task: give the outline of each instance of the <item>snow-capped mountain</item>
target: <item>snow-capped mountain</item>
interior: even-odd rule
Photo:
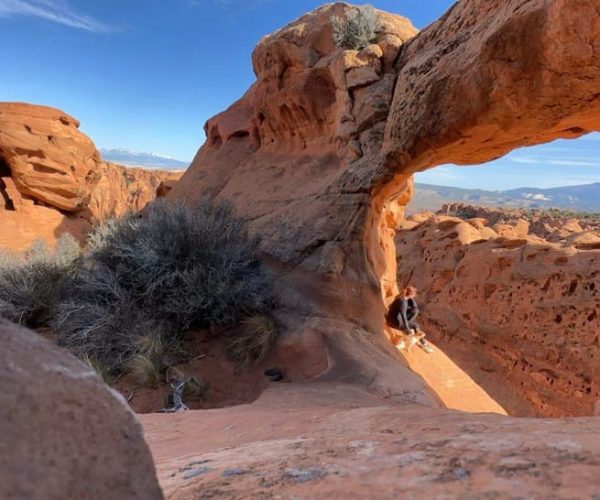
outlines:
[[[147,153],[118,148],[110,149],[100,148],[100,152],[104,160],[110,161],[116,163],[131,166],[138,166],[148,168],[175,169],[184,169],[188,167],[190,162],[180,160],[164,155],[156,153]]]

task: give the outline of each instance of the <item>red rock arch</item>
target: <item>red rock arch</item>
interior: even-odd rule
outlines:
[[[330,370],[330,377],[352,377],[379,389],[425,400],[423,384],[393,360],[383,338],[384,303],[395,291],[395,255],[392,234],[411,196],[411,175],[443,163],[470,164],[485,162],[521,146],[574,137],[600,128],[600,3],[595,0],[467,0],[459,2],[440,19],[419,34],[405,18],[381,13],[382,26],[375,43],[360,52],[336,50],[331,41],[330,17],[353,7],[340,3],[321,7],[262,40],[252,54],[257,81],[240,100],[207,123],[207,130],[223,139],[222,144],[211,140],[201,148],[186,175],[170,194],[175,197],[214,196],[231,200],[263,238],[263,248],[280,274],[281,295],[286,303],[285,320],[290,329],[285,342],[301,346],[296,361],[299,371],[308,376],[325,366],[316,353],[324,344],[335,367]],[[335,85],[335,100],[329,105],[333,87],[327,83],[327,112],[319,116],[309,91],[316,76]],[[282,103],[290,109],[303,110],[301,123],[292,124],[291,112],[280,112]],[[234,132],[250,131],[242,137]]]

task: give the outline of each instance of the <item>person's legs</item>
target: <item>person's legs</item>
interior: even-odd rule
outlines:
[[[408,323],[411,329],[409,333],[409,338],[413,339],[410,345],[413,345],[418,342],[420,346],[425,352],[429,353],[434,352],[432,348],[425,338],[425,333],[421,329],[419,325],[416,321],[413,320]]]

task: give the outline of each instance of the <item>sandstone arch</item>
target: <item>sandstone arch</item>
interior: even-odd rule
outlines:
[[[381,12],[383,26],[374,44],[359,52],[334,49],[329,18],[352,7],[342,3],[324,6],[260,41],[252,56],[257,82],[230,108],[206,123],[209,140],[199,151],[187,173],[170,195],[176,197],[214,196],[231,200],[251,222],[253,229],[263,237],[263,248],[281,275],[281,294],[287,305],[286,318],[292,336],[321,338],[340,370],[331,369],[329,377],[352,377],[377,388],[414,399],[427,400],[423,384],[395,361],[383,341],[383,303],[395,290],[395,256],[393,233],[411,196],[411,174],[444,163],[480,163],[501,156],[515,147],[578,136],[600,128],[600,2],[593,0],[464,0],[454,5],[440,20],[419,33],[406,19]],[[319,106],[306,90],[317,75],[335,84],[335,102]]]

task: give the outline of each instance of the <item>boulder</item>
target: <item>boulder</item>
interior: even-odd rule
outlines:
[[[67,353],[35,333],[0,319],[0,454],[0,497],[7,500],[36,499],[44,500],[85,499],[159,499],[163,498],[156,476],[152,458],[143,437],[141,426],[123,398],[101,381],[95,372]]]

